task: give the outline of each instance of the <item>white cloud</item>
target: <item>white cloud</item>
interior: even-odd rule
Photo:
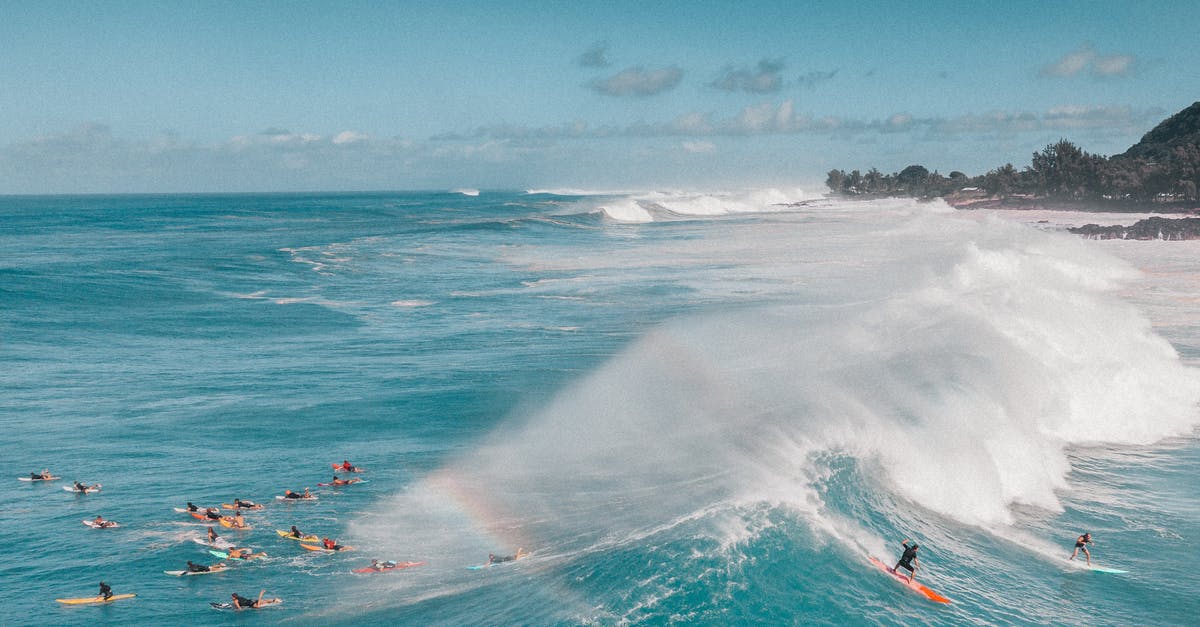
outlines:
[[[1058,60],[1043,67],[1040,72],[1044,76],[1070,78],[1086,72],[1097,77],[1106,77],[1127,76],[1132,73],[1136,65],[1136,59],[1131,55],[1119,54],[1101,55],[1096,52],[1092,46],[1085,44],[1079,48],[1065,55]]]
[[[664,68],[647,70],[641,67],[634,67],[628,68],[608,78],[594,80],[590,84],[595,91],[609,96],[630,96],[643,97],[656,95],[675,88],[682,79],[683,71],[676,67],[672,66]]]
[[[1133,56],[1129,55],[1110,55],[1098,57],[1094,61],[1092,70],[1094,75],[1103,76],[1125,76],[1131,73],[1135,64],[1135,60]]]
[[[347,130],[340,133],[333,137],[332,142],[333,144],[338,145],[350,144],[369,140],[370,136],[366,134],[354,131]]]

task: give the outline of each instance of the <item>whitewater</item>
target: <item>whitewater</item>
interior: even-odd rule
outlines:
[[[1200,533],[1200,375],[1200,250],[1195,242],[1088,241],[1069,234],[1065,226],[1137,219],[1081,213],[956,211],[940,201],[831,199],[795,188],[728,192],[540,190],[502,192],[462,188],[443,193],[40,197],[0,197],[0,414],[9,436],[0,447],[11,475],[0,492],[10,556],[0,568],[0,589],[38,607],[0,609],[0,624],[148,623],[235,620],[207,604],[264,589],[286,601],[254,618],[279,623],[533,624],[1192,624],[1199,608],[1193,539]],[[246,516],[255,530],[223,533],[269,556],[209,577],[172,578],[161,573],[206,556],[190,539],[206,528],[171,508],[231,502],[237,496],[271,504]],[[906,538],[921,543],[919,579],[954,602],[933,604],[871,567],[869,555],[894,564]],[[272,495],[330,481],[329,463],[348,459],[366,468],[367,485],[322,489],[315,503],[275,504]],[[295,525],[356,547],[336,556],[303,551],[270,531]],[[105,488],[85,497],[15,478],[43,468]],[[58,607],[53,598],[91,596],[100,580],[139,597],[103,607]],[[1066,559],[1084,531],[1094,535],[1093,560],[1125,574],[1096,573]],[[394,574],[351,575],[374,558],[425,563]],[[121,522],[121,529],[91,530],[79,523],[98,514]],[[529,557],[477,570],[466,568],[520,549]]]

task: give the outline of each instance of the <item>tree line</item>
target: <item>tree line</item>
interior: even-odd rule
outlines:
[[[1109,158],[1084,151],[1071,142],[1063,139],[1032,155],[1031,164],[1018,171],[1010,162],[973,178],[955,170],[946,176],[919,165],[910,165],[897,173],[884,174],[873,168],[867,172],[830,170],[825,183],[834,194],[886,196],[900,195],[924,198],[944,197],[972,187],[1002,199],[1013,196],[1079,201],[1196,201],[1200,178],[1200,143],[1184,143],[1161,150],[1157,157],[1133,157],[1120,155]]]

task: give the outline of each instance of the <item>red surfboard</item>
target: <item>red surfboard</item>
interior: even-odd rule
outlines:
[[[870,561],[878,568],[889,574],[903,585],[921,594],[931,600],[940,603],[951,603],[951,600],[922,584],[915,581],[910,582],[907,576],[898,573],[874,557],[869,557]]]

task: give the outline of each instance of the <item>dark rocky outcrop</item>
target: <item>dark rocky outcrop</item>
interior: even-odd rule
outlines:
[[[1091,224],[1068,229],[1069,231],[1093,239],[1174,240],[1183,240],[1200,239],[1200,218],[1165,218],[1156,216],[1141,220],[1130,226],[1119,225],[1105,226]]]

